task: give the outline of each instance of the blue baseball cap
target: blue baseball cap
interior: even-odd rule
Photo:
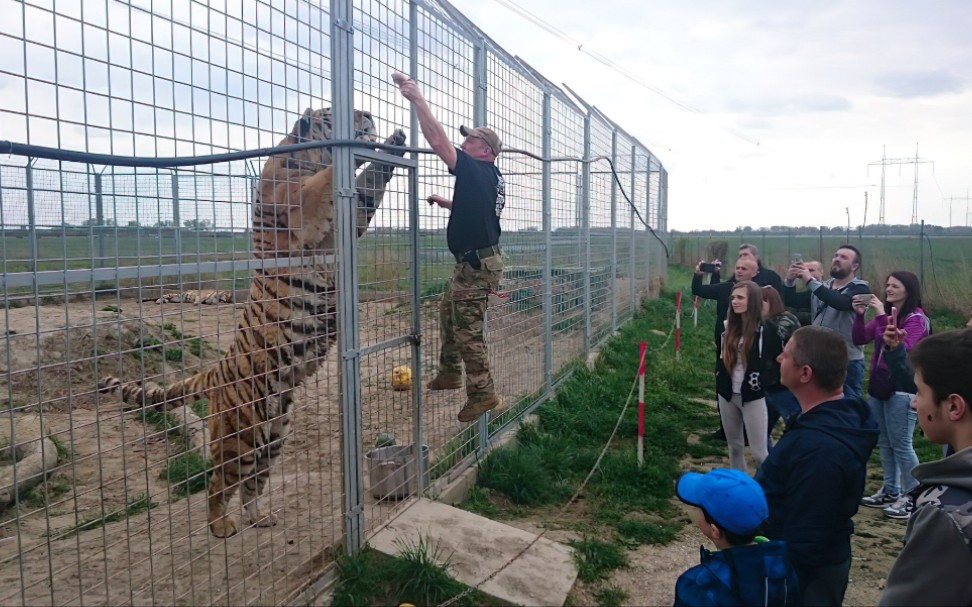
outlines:
[[[768,517],[768,507],[765,495],[759,484],[744,472],[736,469],[718,468],[704,474],[693,472],[686,472],[677,480],[676,493],[683,502],[704,509],[719,526],[730,532],[740,535],[755,533],[759,527]]]

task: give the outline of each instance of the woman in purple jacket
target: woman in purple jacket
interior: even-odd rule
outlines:
[[[878,423],[880,433],[878,442],[883,468],[883,485],[878,492],[861,500],[864,506],[882,508],[887,517],[902,519],[909,518],[913,509],[912,497],[907,494],[919,484],[910,473],[919,462],[911,441],[917,419],[911,404],[914,394],[911,386],[898,385],[891,377],[884,355],[883,340],[885,329],[896,313],[896,325],[905,332],[903,343],[905,350],[909,350],[930,332],[930,322],[921,307],[921,282],[913,272],[895,271],[890,274],[886,282],[886,299],[884,303],[875,295],[856,297],[854,303],[856,315],[853,326],[853,340],[856,345],[874,343],[867,400]],[[875,308],[877,316],[866,324],[864,318],[867,307]]]

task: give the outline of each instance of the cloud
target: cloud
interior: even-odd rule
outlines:
[[[959,78],[945,70],[908,70],[886,72],[874,80],[882,95],[905,99],[924,97],[931,97],[946,94],[963,92],[966,84]]]
[[[838,95],[820,93],[816,94],[780,95],[771,94],[747,98],[730,98],[725,103],[725,109],[735,113],[750,114],[756,117],[764,119],[768,116],[779,116],[794,115],[809,112],[830,112],[850,110],[853,106],[850,100]]]

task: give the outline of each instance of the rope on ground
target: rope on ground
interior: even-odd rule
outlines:
[[[613,441],[629,406],[638,383],[637,372],[631,389],[613,430],[592,468],[576,491],[557,513],[558,518],[569,508],[585,489],[587,484],[596,472]],[[541,539],[550,530],[546,527],[530,542],[503,565],[474,586],[468,588],[459,594],[438,605],[438,607],[448,607],[455,603],[494,578],[514,562]],[[644,362],[645,353],[639,361],[639,365]]]

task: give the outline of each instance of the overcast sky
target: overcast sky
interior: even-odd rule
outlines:
[[[837,0],[756,2],[713,0],[661,3],[633,1],[518,0],[514,3],[563,33],[558,37],[505,6],[510,0],[452,0],[455,5],[506,50],[521,57],[557,84],[564,82],[653,150],[669,170],[669,226],[673,229],[730,228],[739,225],[846,225],[848,206],[852,225],[862,222],[865,191],[869,194],[867,222],[877,223],[881,174],[882,145],[889,160],[915,157],[934,162],[918,165],[919,220],[949,226],[949,196],[962,198],[952,202],[952,225],[966,225],[966,194],[972,183],[972,43],[968,28],[972,21],[972,3],[962,0],[918,2],[863,0]],[[910,223],[916,166],[909,164],[886,167],[886,223]],[[611,60],[637,77],[639,84],[604,66],[570,41]]]

